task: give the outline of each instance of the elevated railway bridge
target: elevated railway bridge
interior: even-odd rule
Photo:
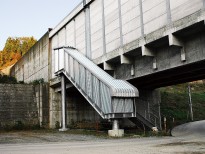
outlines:
[[[39,43],[48,41],[45,50],[42,46],[42,51],[48,51],[47,56],[47,79],[50,83],[50,127],[54,126],[56,121],[61,120],[62,130],[67,130],[67,125],[72,120],[76,120],[85,118],[93,120],[97,117],[113,121],[113,129],[110,133],[116,135],[123,133],[119,128],[119,119],[128,119],[134,123],[142,122],[149,128],[156,127],[161,130],[160,103],[160,96],[157,88],[205,78],[205,28],[204,24],[205,14],[205,0],[180,0],[176,1],[170,0],[111,0],[107,1],[103,0],[84,0],[67,16],[54,28],[47,33],[44,39],[39,40]],[[73,88],[86,100],[94,110],[89,109],[80,115],[77,107],[75,114],[71,108],[76,105],[68,102],[79,102],[78,98],[70,95]],[[25,65],[23,71],[21,65],[27,61],[21,61],[14,66],[13,71],[18,80],[26,70]],[[28,81],[35,78],[39,78],[39,75],[30,77],[29,72],[23,80]],[[62,96],[57,96],[59,91]]]

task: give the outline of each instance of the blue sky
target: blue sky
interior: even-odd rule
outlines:
[[[75,8],[82,0],[1,0],[0,5],[0,50],[2,50],[5,44],[6,40],[9,36],[14,37],[33,36],[37,39],[41,38],[46,31],[50,28],[54,28],[59,22]]]

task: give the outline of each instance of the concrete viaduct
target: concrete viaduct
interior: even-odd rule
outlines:
[[[204,24],[205,14],[205,0],[129,0],[84,0],[54,28],[49,30],[12,69],[12,74],[20,81],[30,82],[30,81],[42,78],[50,84],[49,92],[50,118],[50,127],[54,127],[56,121],[61,121],[61,125],[65,130],[67,125],[73,121],[79,121],[84,119],[93,121],[102,119],[110,119],[113,123],[114,134],[121,135],[118,126],[118,119],[130,120],[134,123],[142,122],[148,127],[157,127],[161,130],[160,103],[160,97],[159,93],[156,89],[161,87],[205,78],[205,28]],[[98,101],[94,96],[99,96],[94,94],[96,90],[101,90]],[[102,103],[104,99],[109,100],[110,97],[110,104]],[[106,89],[112,89],[114,92],[110,95],[111,91]],[[116,85],[123,83],[121,88]],[[86,89],[91,83],[92,87]],[[99,82],[100,87],[95,86]],[[101,89],[105,84],[105,89]],[[100,100],[101,105],[97,104]],[[121,90],[122,93],[117,93]]]

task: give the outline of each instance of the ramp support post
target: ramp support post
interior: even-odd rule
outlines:
[[[61,77],[61,90],[62,88],[61,93],[62,101],[61,99],[62,105],[61,103],[62,107],[62,117],[61,121],[63,122],[61,124],[62,128],[58,130],[60,131],[67,131],[68,129],[66,125],[66,104],[65,106],[66,102],[65,100],[66,98],[66,91],[65,82],[65,78],[63,74]]]
[[[119,120],[115,120],[117,119],[113,120],[112,125],[112,130],[118,130],[119,128]]]
[[[124,129],[119,129],[119,119],[113,119],[112,122],[112,130],[108,130],[108,135],[111,137],[120,137],[124,136]]]

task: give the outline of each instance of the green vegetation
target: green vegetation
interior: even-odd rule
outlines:
[[[16,78],[11,76],[3,75],[0,74],[0,83],[9,84],[26,84],[28,83],[26,83],[23,81],[19,81],[17,82]],[[38,85],[42,83],[45,83],[43,78],[39,79],[33,81],[29,83],[27,84],[30,84],[35,85],[33,86]]]
[[[22,130],[37,130],[44,129],[44,127],[40,127],[40,125],[38,124],[26,124],[19,120],[17,121],[13,122],[15,123],[10,123],[4,124],[4,125],[0,123],[0,131],[7,131]]]
[[[188,84],[181,84],[179,85],[171,86],[163,88],[160,89],[161,93],[161,108],[162,122],[164,117],[168,118],[167,119],[167,127],[168,129],[172,127],[173,125],[177,125],[191,121],[190,116],[189,98],[188,93]],[[205,83],[199,82],[194,82],[192,83],[191,84],[191,92],[193,108],[193,113],[194,121],[200,120],[204,120],[205,118]]]
[[[30,84],[37,85],[43,83],[45,83],[43,78],[42,78],[35,80],[29,83]]]
[[[0,51],[0,70],[12,65],[18,61],[36,42],[36,41],[37,40],[32,37],[9,37],[7,40],[4,48],[3,51]]]
[[[5,75],[1,75],[0,73],[0,83],[14,84],[18,83],[17,82],[16,78],[9,76]]]

